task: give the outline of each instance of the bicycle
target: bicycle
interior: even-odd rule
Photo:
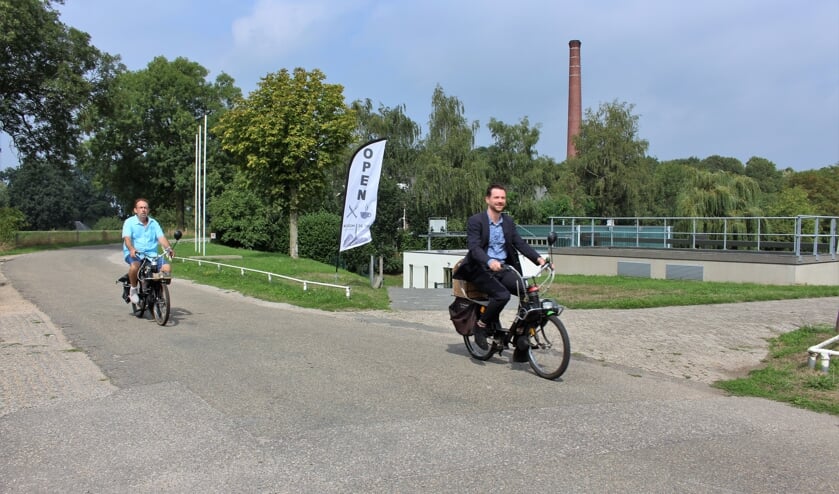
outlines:
[[[517,294],[519,300],[516,317],[508,329],[503,328],[498,318],[487,326],[488,349],[482,349],[475,341],[471,330],[462,335],[467,350],[472,357],[481,361],[487,361],[497,353],[499,355],[512,344],[520,352],[527,352],[527,360],[535,373],[541,377],[551,380],[557,379],[566,371],[570,361],[570,340],[567,330],[559,317],[565,308],[550,298],[540,298],[540,291],[547,288],[554,280],[555,272],[549,260],[532,276],[523,276],[510,266],[504,266],[518,275],[523,292]],[[469,309],[475,311],[473,321],[486,309],[487,302],[484,294],[484,299],[464,297],[474,305]],[[549,271],[546,277],[539,283],[538,278]]]
[[[144,313],[148,309],[157,324],[163,326],[167,323],[170,315],[171,301],[168,286],[171,282],[171,277],[160,271],[161,262],[163,255],[147,255],[137,252],[138,256],[141,260],[138,272],[138,292],[139,302],[136,304],[130,301],[130,285],[129,278],[127,273],[118,279],[116,283],[122,283],[123,287],[122,299],[127,303],[131,303],[133,315],[139,318],[143,317]],[[175,247],[183,234],[178,229],[174,233]]]

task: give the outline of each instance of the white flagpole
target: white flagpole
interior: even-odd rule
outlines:
[[[199,225],[200,203],[199,205],[200,177],[200,172],[201,162],[200,158],[201,154],[201,127],[199,123],[196,135],[195,154],[194,194],[194,199],[193,208],[194,212],[193,216],[194,222],[194,251],[199,252],[199,234],[200,232]]]
[[[207,158],[207,116],[205,113],[204,118],[204,134],[203,149],[204,167],[203,171],[204,175],[203,180],[203,187],[202,210],[203,215],[202,222],[202,238],[204,242],[202,253],[203,256],[206,256],[206,241],[207,243],[206,234],[206,188]]]

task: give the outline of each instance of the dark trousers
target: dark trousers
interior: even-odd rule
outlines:
[[[520,294],[524,294],[524,288],[521,284],[520,278],[514,271],[506,269],[496,272],[485,269],[477,278],[472,281],[481,291],[487,294],[488,298],[488,303],[486,311],[482,314],[480,319],[488,326],[492,324],[492,321],[497,320],[500,313],[504,308],[512,296],[516,297]]]

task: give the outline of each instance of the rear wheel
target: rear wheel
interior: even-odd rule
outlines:
[[[466,348],[472,357],[478,360],[485,361],[491,358],[494,352],[496,351],[493,345],[493,341],[491,337],[487,337],[487,344],[488,348],[485,350],[481,348],[475,341],[473,335],[464,335],[463,338]]]
[[[540,326],[533,327],[530,337],[531,346],[528,355],[529,362],[535,373],[541,377],[548,379],[556,379],[566,371],[570,360],[570,341],[567,331],[562,322],[557,316],[551,315],[543,320]]]
[[[500,342],[506,333],[501,328],[500,323],[497,321],[486,328],[487,349],[483,349],[475,342],[474,335],[463,336],[464,342],[468,351],[475,359],[483,361],[488,360],[504,346]]]
[[[152,304],[150,308],[151,311],[157,324],[162,326],[167,323],[170,313],[170,297],[167,285],[162,283],[156,283],[152,289],[154,295]]]

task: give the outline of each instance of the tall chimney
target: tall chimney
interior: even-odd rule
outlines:
[[[568,108],[568,127],[567,150],[567,159],[573,158],[578,154],[573,142],[573,137],[579,134],[582,118],[581,87],[581,74],[580,53],[581,41],[572,39],[569,43],[570,50],[569,67],[569,85]]]

